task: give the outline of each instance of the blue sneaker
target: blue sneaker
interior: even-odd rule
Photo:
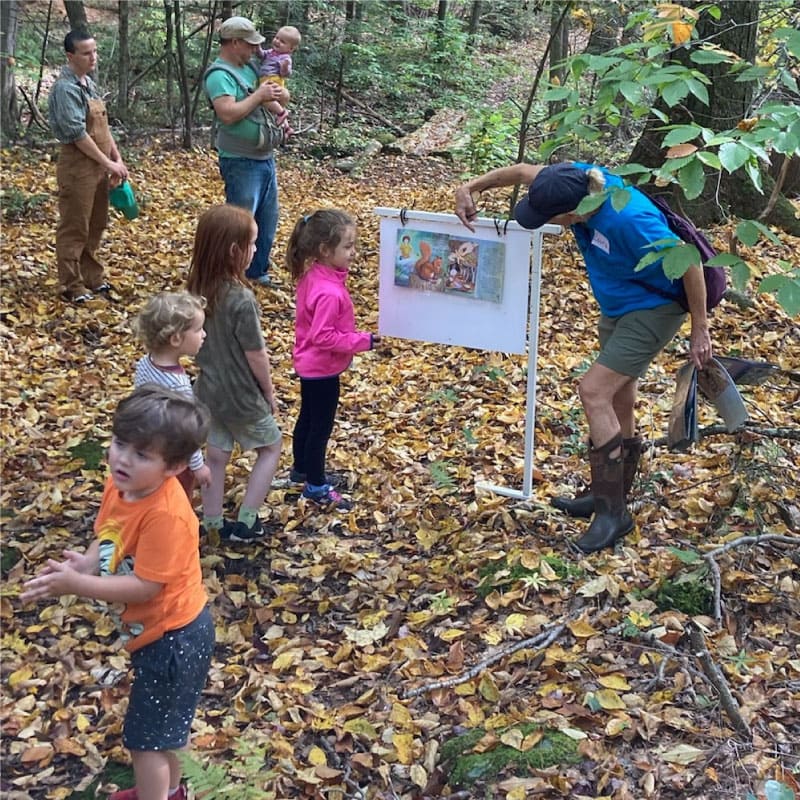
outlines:
[[[334,489],[344,485],[345,481],[345,477],[338,473],[325,473],[325,484]],[[293,468],[290,470],[289,481],[290,484],[305,484],[307,479],[306,473],[300,472]]]
[[[342,512],[350,511],[353,507],[353,503],[334,490],[330,485],[326,484],[321,491],[312,491],[306,486],[302,493],[302,497],[316,504],[325,510],[344,511]]]

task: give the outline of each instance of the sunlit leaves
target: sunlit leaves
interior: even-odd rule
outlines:
[[[523,754],[541,743],[543,721],[581,746],[581,767],[541,771],[530,790],[543,796],[611,796],[595,777],[597,762],[611,765],[619,795],[639,798],[652,773],[686,795],[706,790],[694,752],[674,749],[682,743],[715,754],[731,736],[703,681],[643,640],[648,631],[676,648],[685,617],[655,609],[648,595],[661,578],[688,565],[670,547],[699,558],[706,548],[758,526],[786,530],[777,506],[797,504],[798,453],[787,440],[773,440],[763,463],[753,464],[767,437],[743,445],[729,436],[714,437],[686,455],[667,454],[656,442],[664,433],[674,370],[685,354],[685,335],[655,361],[642,384],[640,422],[650,445],[635,492],[637,528],[616,550],[579,558],[568,544],[585,526],[550,509],[546,501],[585,475],[585,425],[574,386],[596,350],[596,313],[569,235],[546,241],[537,382],[536,461],[542,478],[529,505],[473,490],[478,477],[506,483],[520,480],[526,359],[396,339],[387,355],[361,354],[346,375],[330,453],[331,466],[343,472],[356,509],[345,519],[303,510],[287,489],[274,489],[261,510],[270,525],[270,541],[258,546],[204,543],[201,552],[218,633],[214,662],[192,738],[198,760],[224,771],[243,769],[238,744],[252,741],[257,780],[273,798],[334,797],[391,787],[399,799],[456,792],[427,782],[447,780],[440,750],[457,732],[487,726],[479,747],[487,755],[502,745]],[[15,790],[55,792],[122,755],[121,730],[130,661],[116,649],[108,616],[72,597],[24,609],[17,603],[18,582],[65,546],[86,546],[103,471],[89,470],[74,445],[106,441],[113,402],[127,391],[138,347],[130,334],[130,316],[151,292],[183,282],[196,212],[222,197],[214,159],[206,152],[185,156],[161,149],[142,152],[152,206],[136,225],[116,226],[103,244],[124,300],[92,315],[100,346],[85,344],[86,319],[57,303],[44,289],[31,290],[36,273],[5,275],[1,335],[6,365],[3,507],[19,516],[4,517],[3,544],[24,554],[0,588],[4,672],[3,767]],[[738,551],[720,563],[726,605],[754,636],[709,642],[714,655],[730,669],[741,654],[750,672],[728,676],[755,722],[777,739],[790,739],[785,682],[800,679],[792,607],[795,564],[777,552]],[[363,326],[377,325],[377,226],[371,209],[387,196],[401,206],[450,211],[455,175],[435,162],[382,158],[357,179],[283,157],[279,164],[282,210],[278,249],[284,248],[290,224],[314,203],[345,204],[359,217],[360,257],[348,281]],[[715,348],[789,365],[799,360],[793,326],[772,298],[755,295],[751,311],[724,303],[711,320]],[[257,291],[283,406],[281,424],[289,432],[298,407],[296,382],[291,374],[292,287]],[[46,224],[3,226],[5,262],[23,264],[48,241],[56,213],[51,199]],[[778,271],[785,283],[798,280],[787,255],[756,226],[759,236],[738,243],[762,276]],[[777,426],[794,424],[785,386],[741,387],[747,402]],[[571,615],[571,624],[547,649],[522,649],[482,669],[481,661]],[[228,481],[232,503],[242,494],[249,461],[235,455]],[[402,692],[434,680],[455,679],[477,666],[473,677],[408,700]],[[749,753],[754,771],[774,775],[773,751]],[[9,173],[34,185],[36,172],[14,161]],[[721,243],[736,230],[733,222],[710,233]],[[184,189],[173,180],[176,173],[199,176]],[[721,532],[708,526],[713,514],[725,517]],[[497,784],[535,778],[501,774]],[[290,467],[286,451],[278,474]],[[700,410],[713,423],[714,409]]]

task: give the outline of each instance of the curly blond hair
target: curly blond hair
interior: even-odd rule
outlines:
[[[192,294],[187,291],[162,292],[150,298],[133,322],[133,330],[138,339],[149,352],[160,349],[168,344],[173,335],[182,334],[191,328],[198,311],[203,311],[206,306],[205,299]]]

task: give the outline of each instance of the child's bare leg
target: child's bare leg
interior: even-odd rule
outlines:
[[[175,755],[164,751],[132,751],[132,759],[136,786],[137,800],[167,800],[171,779],[171,767],[169,755]]]
[[[281,451],[281,440],[275,444],[257,449],[257,458],[250,475],[242,506],[249,509],[258,509],[262,505],[271,484],[278,465]]]
[[[286,110],[278,101],[274,100],[272,101],[267,101],[265,105],[270,112],[277,117],[286,114]]]
[[[206,459],[211,475],[210,485],[202,488],[203,513],[205,517],[212,517],[222,515],[223,511],[223,505],[226,467],[230,458],[231,453],[209,445],[207,447]]]
[[[182,768],[176,752],[168,750],[166,754],[169,761],[169,768],[170,774],[169,787],[170,791],[177,789],[180,783],[182,775]],[[188,745],[180,749],[183,751],[188,749]]]

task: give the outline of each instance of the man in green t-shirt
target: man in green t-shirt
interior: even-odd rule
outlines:
[[[289,98],[288,90],[278,84],[266,83],[259,86],[257,69],[249,62],[265,39],[245,17],[229,17],[219,28],[220,47],[219,56],[208,69],[204,82],[205,90],[213,106],[218,126],[216,145],[219,153],[219,169],[225,185],[226,202],[251,210],[258,226],[255,254],[246,272],[247,277],[262,285],[270,285],[269,269],[270,255],[278,220],[278,188],[270,126],[265,124],[264,102],[276,100],[285,106]]]

